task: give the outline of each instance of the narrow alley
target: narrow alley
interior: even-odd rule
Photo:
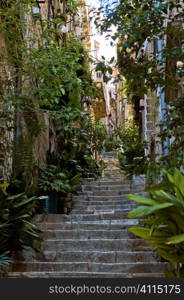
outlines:
[[[179,0],[0,0],[0,278],[159,278],[184,278],[184,93],[184,2]]]
[[[154,254],[151,247],[142,239],[135,238],[128,230],[129,227],[138,223],[137,219],[127,219],[127,214],[135,205],[131,200],[126,199],[125,194],[130,193],[144,194],[144,182],[134,182],[123,179],[122,175],[115,166],[116,160],[113,153],[104,153],[104,159],[108,165],[103,178],[98,180],[90,180],[81,184],[81,191],[73,200],[73,208],[70,215],[57,215],[59,214],[39,215],[36,218],[36,222],[43,233],[43,241],[41,253],[33,254],[30,251],[24,254],[25,261],[18,261],[14,263],[13,270],[9,275],[10,277],[49,278],[73,277],[78,278],[82,277],[89,278],[117,278],[160,277],[164,276],[163,272],[167,267],[167,263],[161,262],[158,257]],[[114,170],[113,175],[110,171]]]

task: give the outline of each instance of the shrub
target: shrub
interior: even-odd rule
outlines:
[[[154,186],[149,188],[149,190],[151,197],[147,197],[132,195],[128,195],[128,197],[137,203],[142,204],[128,214],[129,218],[145,217],[139,224],[143,226],[134,226],[129,229],[135,235],[145,239],[152,245],[155,247],[155,252],[167,261],[171,263],[171,270],[165,274],[170,277],[184,277],[184,260],[183,256],[184,250],[184,176],[176,167],[171,173],[163,169],[164,178],[162,182]]]
[[[127,178],[131,178],[134,176],[132,175],[137,175],[144,174],[146,170],[147,166],[147,158],[145,155],[145,149],[147,145],[147,143],[146,142],[142,142],[139,135],[138,128],[134,126],[128,126],[127,128],[123,129],[119,132],[120,145],[121,151],[118,151],[118,157],[120,168],[124,173]]]
[[[8,184],[0,184],[0,270],[2,266],[11,262],[11,256],[15,253],[24,249],[29,248],[36,250],[38,249],[35,246],[35,241],[42,241],[39,237],[39,231],[33,223],[32,221],[37,204],[36,197],[31,197],[29,198],[23,193],[15,195],[9,195],[7,192]]]

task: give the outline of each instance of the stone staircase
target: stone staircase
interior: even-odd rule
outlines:
[[[40,253],[24,252],[24,260],[16,261],[13,265],[12,270],[8,276],[12,278],[18,277],[41,278],[77,278],[81,277],[88,278],[113,278],[164,277],[163,273],[167,267],[167,263],[159,262],[153,253],[152,249],[144,240],[136,238],[128,231],[128,227],[139,222],[135,219],[127,219],[127,213],[136,205],[124,196],[126,193],[133,193],[144,194],[144,185],[126,180],[118,175],[111,178],[107,176],[102,179],[83,182],[81,186],[81,191],[74,197],[72,213],[69,215],[37,215],[35,221],[43,232],[42,236],[44,240]]]

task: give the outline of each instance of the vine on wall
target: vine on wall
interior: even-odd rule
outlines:
[[[6,51],[2,50],[1,61],[2,68],[1,75],[4,85],[2,99],[2,107],[6,105],[4,112],[7,108],[7,103],[15,111],[12,115],[13,128],[15,137],[13,150],[14,156],[14,177],[20,177],[19,180],[31,177],[24,175],[35,171],[35,164],[33,154],[33,147],[43,131],[49,130],[48,126],[45,122],[45,114],[49,116],[49,111],[60,111],[66,106],[83,110],[83,104],[86,98],[90,98],[96,93],[96,89],[92,82],[89,67],[89,59],[82,43],[70,34],[66,41],[59,30],[61,24],[66,23],[68,14],[73,15],[77,12],[78,4],[76,1],[63,1],[62,11],[58,9],[57,12],[47,19],[40,17],[36,19],[30,19],[31,5],[35,6],[37,2],[33,3],[29,1],[10,1],[1,5],[0,15],[2,20],[1,27],[2,37],[4,41]],[[49,120],[52,128],[53,121]],[[32,25],[33,27],[32,31],[29,30]]]

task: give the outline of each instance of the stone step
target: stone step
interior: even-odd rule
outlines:
[[[89,185],[93,186],[94,184],[94,186],[99,185],[97,186],[102,186],[106,185],[104,186],[119,185],[125,185],[133,183],[129,180],[121,179],[111,179],[103,178],[105,179],[96,180],[87,182],[83,182],[82,186],[83,185]]]
[[[77,195],[73,196],[72,210],[69,215],[63,214],[44,214],[35,216],[35,222],[42,231],[40,235],[44,240],[40,247],[40,252],[24,251],[22,256],[12,266],[12,270],[7,277],[12,278],[21,278],[25,277],[30,278],[136,278],[164,277],[164,271],[169,267],[167,263],[159,262],[158,258],[154,253],[153,248],[145,240],[138,238],[129,232],[128,228],[133,225],[137,225],[139,221],[136,219],[129,219],[126,214],[138,205],[126,197],[126,194],[136,194],[146,196],[144,180],[137,177],[132,181],[122,178],[117,168],[111,165],[109,160],[109,167],[104,171],[105,178],[98,180],[90,179],[86,180],[79,186]]]
[[[102,176],[107,178],[112,179],[117,178],[118,179],[122,179],[123,177],[122,173],[118,171],[111,171],[109,170],[108,172],[108,170],[104,172]]]
[[[142,190],[139,191],[135,190],[134,191],[130,190],[118,191],[120,190],[112,191],[106,190],[103,190],[99,191],[95,191],[91,193],[91,190],[90,193],[86,191],[86,195],[91,197],[94,196],[110,196],[108,197],[113,196],[111,197],[117,196],[121,196],[126,197],[127,194],[145,195],[146,195],[144,191]]]
[[[53,218],[49,215],[44,215],[39,218],[37,216],[36,221],[37,222],[52,222],[54,219],[56,222],[75,221],[86,221],[111,220],[118,220],[125,219],[129,216],[127,216],[128,212],[127,211],[121,212],[113,212],[115,211],[107,212],[102,212],[98,211],[93,214],[87,214],[89,213],[83,214],[79,214],[61,215],[57,215],[55,216],[57,217]]]
[[[135,194],[135,190],[133,193],[131,190],[123,190],[125,191],[117,190],[112,190],[114,191],[106,190],[103,190],[99,191],[85,191],[85,195],[89,197],[104,196],[102,197],[106,196],[111,197],[118,196],[122,196],[120,197],[124,196],[124,198],[126,194]],[[136,194],[142,195],[143,191],[137,191]]]
[[[91,263],[83,262],[25,262],[27,263],[22,262],[18,262],[13,264],[12,268],[12,272],[16,271],[23,272],[48,272],[53,271],[57,272],[62,271],[67,272],[65,271],[73,272],[71,271],[77,272],[75,271],[84,272],[106,272],[111,273],[109,272],[128,273],[141,273],[145,272],[148,273],[163,272],[166,268],[168,264],[166,263],[158,263],[153,262],[147,263],[140,262],[126,263],[128,262],[122,263],[97,263],[89,262]]]
[[[51,239],[44,241],[43,242],[41,246],[41,251],[49,250],[56,251],[62,251],[71,250],[71,251],[75,249],[79,250],[92,250],[113,251],[111,250],[117,251],[121,250],[122,251],[130,251],[131,248],[133,252],[134,251],[147,251],[152,250],[152,247],[145,241],[141,239],[130,239],[127,238],[123,239],[91,239],[87,240],[83,239],[79,239],[75,240],[71,239],[65,239],[61,240],[57,239]]]
[[[88,212],[86,208],[84,212],[83,207],[80,209],[72,209],[72,212],[71,210],[70,215],[83,214],[83,215],[87,214],[94,215],[95,213],[95,211],[93,210],[88,210]],[[108,210],[105,212],[110,212],[110,210]]]
[[[118,212],[116,215],[113,211],[110,212],[96,212],[93,214],[88,214],[86,211],[86,214],[72,214],[68,215],[60,214],[43,214],[36,215],[35,220],[35,222],[40,223],[59,223],[63,222],[63,224],[66,222],[70,222],[75,221],[73,222],[90,221],[100,221],[100,220],[104,221],[116,220],[115,216],[117,216],[117,220],[124,221],[124,219],[128,219],[128,218],[120,218],[122,214],[120,212],[120,217]],[[127,213],[125,211],[126,217],[127,217]],[[114,218],[113,216],[114,214]],[[111,218],[112,216],[112,220]]]
[[[113,272],[108,273],[106,272],[58,272],[53,271],[49,272],[10,272],[8,276],[10,278],[151,278],[161,278],[165,277],[163,273],[164,272],[149,273],[144,273],[146,272],[140,273],[125,273],[119,272],[121,273]]]
[[[102,152],[100,156],[102,157],[100,158],[116,158],[117,155],[116,152],[112,151],[105,151],[107,152]]]
[[[106,169],[104,169],[104,172],[105,174],[109,172],[116,173],[114,172],[119,172],[121,175],[122,180],[124,177],[122,174],[122,173],[118,166],[118,162],[116,161],[114,161],[108,165]]]
[[[119,200],[104,200],[100,201],[100,200],[95,201],[81,200],[75,201],[73,204],[73,208],[77,208],[77,207],[81,206],[85,208],[86,207],[97,206],[104,207],[113,206],[117,205],[117,206],[121,205],[123,208],[127,206],[128,205],[136,204],[136,203],[128,199],[123,199]]]
[[[78,203],[82,201],[82,202],[86,201],[84,202],[89,203],[87,202],[91,203],[92,201],[92,204],[98,201],[100,202],[104,202],[106,203],[111,202],[115,202],[117,203],[118,201],[126,203],[134,203],[134,201],[126,197],[127,194],[123,195],[117,196],[95,196],[91,195],[87,196],[75,196],[73,199],[73,203]]]
[[[32,251],[24,251],[23,254],[24,260],[31,261],[37,261],[44,262],[42,261],[57,262],[80,262],[82,261],[87,262],[106,263],[135,262],[157,262],[158,258],[156,256],[152,251],[110,251],[90,251],[86,250],[82,251],[77,250],[73,251],[72,250],[66,251],[47,251],[47,250],[40,253],[36,253]]]
[[[93,195],[95,196],[89,196],[87,200],[90,201],[95,201],[93,202],[98,201],[123,201],[123,200],[130,203],[133,202],[133,201],[129,199],[122,195],[118,196],[97,196]],[[141,196],[145,195],[141,193],[142,194],[139,193],[139,195],[143,195]],[[77,199],[78,201],[83,199]],[[136,195],[135,192],[134,195]]]
[[[122,173],[117,167],[117,165],[113,165],[112,163],[112,165],[108,167],[108,168],[103,171],[103,175],[106,175],[107,175],[107,178],[109,178],[108,175],[113,175],[112,176],[111,178],[113,178],[114,175],[119,175],[119,177],[117,177],[122,179],[123,178],[123,174]],[[104,176],[105,179],[106,176]],[[109,168],[112,167],[111,169]],[[115,176],[114,178],[116,178]]]
[[[122,173],[119,168],[118,166],[118,162],[116,161],[114,161],[108,165],[106,169],[104,169],[104,173],[107,173],[111,171],[112,173],[117,172],[119,172],[121,174],[122,180],[124,177],[123,178]]]
[[[128,199],[125,196],[125,195],[114,196],[104,195],[99,196],[93,195],[92,197],[91,193],[88,197],[88,195],[83,196],[79,195],[81,196],[75,196],[73,197],[73,201],[74,203],[78,201],[85,201],[83,200],[92,201],[112,201],[125,200],[125,199],[129,201],[130,202],[132,201]],[[137,193],[133,193],[134,194],[140,195],[144,195],[144,193],[142,192],[138,194]],[[130,193],[128,194],[132,194],[132,193]],[[127,194],[127,193],[129,192],[125,193]]]
[[[136,207],[137,207],[137,204],[133,202],[129,204],[125,204],[121,202],[119,204],[113,203],[103,204],[105,205],[98,204],[92,205],[94,204],[86,205],[86,203],[77,204],[79,203],[74,204],[73,208],[72,209],[71,213],[77,210],[82,212],[83,210],[86,214],[87,211],[92,211],[101,210],[105,212],[105,211],[114,210],[124,209],[127,210],[131,210]]]
[[[98,180],[85,181],[81,182],[80,185],[82,187],[88,186],[88,187],[92,186],[99,187],[110,186],[108,187],[113,188],[113,186],[121,186],[121,188],[128,187],[126,186],[133,188],[133,187],[137,188],[137,186],[141,186],[146,184],[145,183],[144,181],[136,181],[132,182],[131,180],[126,180],[117,178],[113,179],[106,178],[102,178]]]
[[[131,188],[130,184],[128,185],[102,185],[104,186],[98,185],[82,185],[82,187],[81,187],[83,192],[90,191],[98,191],[105,190],[112,191],[116,190],[120,191],[131,190]],[[140,188],[141,190],[141,187]]]
[[[40,228],[40,230],[52,230],[56,229],[69,230],[79,229],[94,230],[100,230],[98,229],[107,230],[114,230],[125,229],[131,226],[137,225],[138,224],[138,220],[134,219],[126,219],[122,220],[116,220],[96,221],[85,221],[75,222],[77,221],[70,222],[66,222],[60,223],[62,222],[56,223],[58,222],[46,223],[37,223],[38,228]]]
[[[107,168],[102,171],[102,178],[99,180],[107,180],[112,179],[113,176],[113,179],[119,179],[124,180],[124,178],[123,174],[119,171],[118,166],[116,163],[113,162],[111,163],[107,166]],[[110,176],[109,175],[110,172],[112,175],[112,177]]]
[[[49,239],[87,239],[87,240],[92,238],[99,239],[99,238],[104,239],[112,239],[131,238],[135,238],[135,236],[125,229],[126,230],[110,230],[112,231],[106,230],[48,230],[42,233],[41,236],[44,240]]]
[[[84,214],[82,215],[88,214],[93,215],[99,213],[109,213],[113,214],[112,213],[116,214],[123,213],[123,214],[125,213],[127,214],[130,210],[131,209],[124,208],[120,207],[122,208],[118,208],[108,209],[109,208],[104,209],[104,208],[99,206],[96,210],[91,208],[90,210],[89,207],[87,207],[84,212],[82,207],[79,209],[72,209],[71,213],[70,214],[70,215],[79,214]]]

